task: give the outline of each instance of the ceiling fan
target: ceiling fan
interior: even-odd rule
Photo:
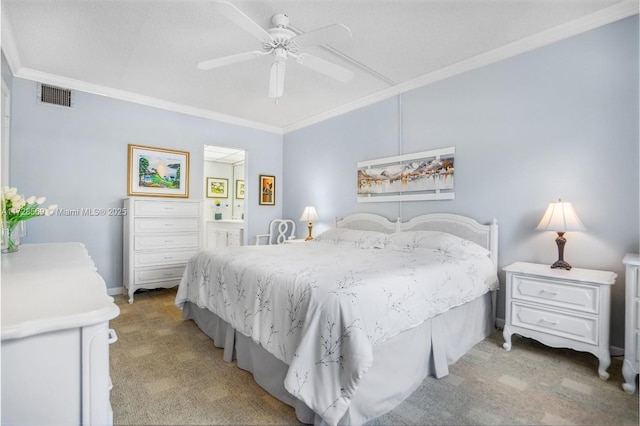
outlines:
[[[269,85],[269,97],[277,99],[283,95],[286,60],[290,57],[295,58],[296,62],[308,68],[343,82],[349,82],[353,77],[353,72],[338,65],[313,55],[300,52],[300,47],[327,44],[352,36],[349,28],[339,23],[320,28],[306,33],[298,34],[289,28],[289,17],[285,14],[277,14],[272,17],[271,22],[273,27],[265,30],[231,3],[224,1],[216,1],[212,4],[218,12],[257,38],[262,42],[262,50],[251,51],[201,62],[196,66],[203,71],[249,60],[268,55],[273,55],[275,60],[271,67]]]

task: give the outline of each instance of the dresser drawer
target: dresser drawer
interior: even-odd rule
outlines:
[[[199,204],[190,202],[151,201],[149,200],[136,200],[134,204],[134,212],[135,216],[168,216],[172,217],[181,216],[188,216],[199,217]]]
[[[516,326],[533,330],[594,345],[598,345],[598,319],[595,317],[586,317],[549,310],[542,308],[513,302],[511,310],[511,323]]]
[[[513,275],[511,282],[511,291],[512,299],[528,301],[551,306],[575,310],[587,313],[592,313],[597,314],[599,306],[599,287],[582,285],[574,283],[569,284],[536,278],[529,276]]]
[[[635,317],[635,328],[636,330],[640,330],[640,300],[637,299],[633,302],[635,302],[635,309],[634,313]]]
[[[166,280],[170,280],[181,279],[184,272],[185,266],[180,266],[176,267],[159,269],[150,269],[136,270],[134,276],[134,280],[135,284],[142,284],[146,283]]]
[[[154,252],[146,253],[148,252],[136,252],[134,255],[134,266],[138,267],[173,264],[185,264],[191,257],[199,252],[198,248],[193,250],[180,250],[176,251]]]
[[[164,234],[162,235],[136,235],[134,238],[134,250],[164,249],[179,248],[199,248],[199,234]]]
[[[134,221],[134,229],[136,233],[141,232],[197,232],[199,229],[199,218],[136,218]]]

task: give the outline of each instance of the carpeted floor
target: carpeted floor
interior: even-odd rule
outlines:
[[[501,347],[503,340],[499,332],[479,344],[450,368],[450,375],[441,379],[427,378],[418,390],[393,411],[370,423],[377,425],[477,425],[537,424],[552,425],[638,425],[638,395],[629,395],[622,390],[621,359],[615,357],[609,370],[612,378],[603,382],[597,375],[598,361],[594,356],[569,350],[549,348],[533,340],[514,336],[512,352],[507,352]],[[255,383],[250,373],[222,360],[222,354],[192,321],[183,320],[180,312],[173,304],[176,288],[136,294],[134,304],[129,305],[123,296],[115,297],[122,313],[110,323],[120,339],[110,347],[112,388],[111,397],[115,425],[185,425],[189,424],[228,425],[299,424],[292,409],[269,395]]]

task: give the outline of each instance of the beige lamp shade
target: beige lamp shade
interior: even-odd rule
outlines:
[[[312,222],[318,219],[318,215],[316,210],[315,207],[311,206],[306,206],[300,218],[300,221],[303,221]]]
[[[556,202],[550,202],[544,215],[535,230],[548,231],[564,232],[573,231],[583,231],[587,229],[580,220],[572,206],[571,203],[559,200]]]

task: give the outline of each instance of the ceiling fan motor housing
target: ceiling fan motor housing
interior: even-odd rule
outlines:
[[[266,40],[263,44],[263,50],[268,51],[275,50],[277,55],[278,49],[282,47],[286,52],[295,54],[299,48],[297,44],[291,39],[297,35],[297,34],[287,28],[279,26],[266,30],[272,38],[271,40]]]

